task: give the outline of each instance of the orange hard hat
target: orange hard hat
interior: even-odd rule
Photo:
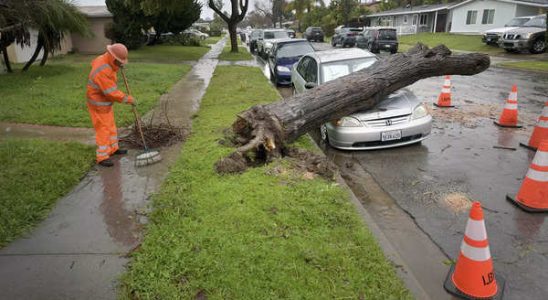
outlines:
[[[107,51],[117,60],[123,64],[127,64],[128,62],[128,51],[125,45],[124,45],[120,43],[116,43],[111,45],[107,45]]]

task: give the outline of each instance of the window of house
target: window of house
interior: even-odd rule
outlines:
[[[483,9],[482,24],[493,24],[495,10],[493,9],[485,9],[484,11]]]
[[[408,24],[408,17],[409,16],[405,15],[403,17],[403,24]]]
[[[416,15],[413,15],[412,25],[417,25],[417,23],[418,15],[414,14]]]
[[[476,24],[477,15],[477,11],[473,10],[469,10],[471,11],[467,11],[467,15],[466,22],[467,25],[474,24]]]
[[[427,14],[423,14],[421,15],[420,16],[419,25],[424,26],[428,25],[427,24],[428,19],[428,15]]]

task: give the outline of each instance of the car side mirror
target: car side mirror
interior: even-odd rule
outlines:
[[[316,87],[318,85],[314,82],[306,82],[304,86],[307,89],[311,89]]]

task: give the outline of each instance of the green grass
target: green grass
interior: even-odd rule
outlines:
[[[221,36],[211,36],[207,38],[204,42],[206,44],[214,44],[218,42],[219,40],[223,38],[222,34]]]
[[[68,143],[54,142],[35,139],[8,139],[0,141],[0,164],[2,168],[0,175],[0,248],[28,230],[45,217],[54,203],[76,185],[92,164],[95,156],[93,147],[87,146],[77,143]]]
[[[411,297],[348,200],[348,195],[335,183],[321,179],[305,180],[302,172],[294,169],[288,160],[280,160],[263,167],[252,168],[242,174],[220,176],[214,172],[214,162],[230,153],[234,149],[218,144],[225,129],[231,125],[237,113],[256,104],[278,100],[278,94],[257,68],[234,66],[218,66],[201,104],[201,108],[193,123],[193,133],[187,141],[178,160],[173,166],[159,193],[153,197],[153,209],[142,246],[132,254],[132,263],[123,278],[121,298],[142,299],[194,299],[199,294],[211,299],[403,299]],[[300,140],[300,146],[308,143],[304,140]]]
[[[81,60],[82,56],[69,56],[65,58],[53,60],[51,64],[42,67],[36,66],[31,67],[28,72],[21,72],[17,70],[11,74],[1,75],[0,84],[0,107],[5,108],[0,110],[0,121],[75,127],[92,127],[87,109],[85,97],[87,77],[91,68],[89,63],[75,62]],[[126,67],[126,72],[132,93],[136,97],[139,111],[143,114],[153,107],[161,95],[167,92],[172,85],[191,69],[190,65],[132,63]],[[114,104],[117,126],[125,126],[131,123],[133,118],[130,107],[123,104]],[[118,87],[125,91],[121,75],[119,75]]]
[[[402,53],[419,42],[425,44],[430,47],[433,47],[442,44],[446,45],[449,49],[453,50],[470,51],[491,54],[495,54],[504,53],[503,49],[496,47],[487,45],[481,42],[481,36],[473,35],[463,35],[444,33],[418,33],[420,34],[408,35],[403,35],[399,37],[400,45],[399,49]]]
[[[198,60],[200,58],[211,48],[207,47],[197,47],[170,45],[158,45],[154,46],[145,46],[137,50],[131,51],[129,53],[129,58],[130,62],[166,63],[178,63],[186,61]]]
[[[218,58],[219,60],[232,61],[236,61],[249,60],[253,59],[253,57],[248,51],[246,47],[240,46],[239,47],[239,52],[237,53],[233,53],[229,51],[231,51],[230,44],[231,43],[227,42],[228,46],[224,48],[221,54],[220,54]]]
[[[497,66],[500,66],[508,68],[518,69],[522,70],[531,71],[548,72],[548,61],[522,61],[520,62],[506,62],[497,64]]]

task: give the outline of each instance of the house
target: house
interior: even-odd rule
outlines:
[[[480,34],[486,30],[503,27],[509,21],[514,17],[525,16],[530,16],[545,13],[548,8],[548,0],[468,0],[454,5],[450,8],[452,15],[450,33]]]
[[[455,3],[447,3],[443,4],[412,6],[401,7],[394,9],[380,12],[365,16],[367,26],[385,26],[396,27],[398,34],[413,34],[423,32],[445,32],[449,30],[450,8]]]
[[[55,52],[55,55],[64,55],[71,51],[75,51],[87,54],[97,54],[105,51],[106,45],[111,44],[111,40],[105,37],[105,29],[107,29],[108,24],[112,22],[112,14],[108,11],[106,6],[79,6],[78,8],[88,19],[93,36],[91,37],[83,37],[77,34],[66,34],[61,44],[61,49]],[[24,63],[28,61],[34,52],[38,37],[38,31],[34,30],[30,30],[30,46],[21,47],[15,43],[6,48],[11,62],[18,63]],[[38,59],[41,59],[43,55],[43,50],[38,54]]]

